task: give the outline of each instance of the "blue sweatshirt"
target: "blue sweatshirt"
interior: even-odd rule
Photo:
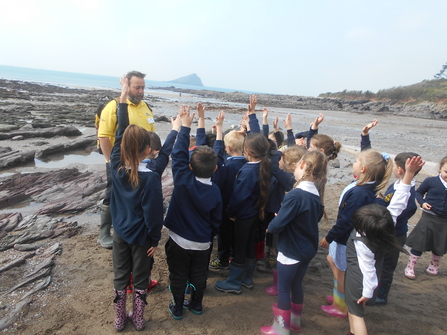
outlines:
[[[441,180],[439,175],[433,177],[429,177],[424,180],[416,191],[416,198],[418,202],[421,206],[425,203],[429,203],[432,207],[430,211],[431,212],[440,217],[447,218],[447,190]]]
[[[172,153],[172,168],[174,183],[174,187],[170,203],[164,224],[166,228],[171,230],[183,238],[190,241],[203,243],[212,241],[213,236],[217,235],[219,225],[221,221],[222,211],[222,202],[220,192],[216,184],[207,185],[197,180],[193,172],[189,167],[189,152],[188,152],[190,128],[182,126]]]
[[[323,207],[320,197],[312,193],[296,188],[289,192],[284,198],[283,204],[276,217],[273,218],[268,227],[269,233],[278,234],[278,251],[282,252],[286,257],[301,261],[309,261],[314,257],[317,252],[319,242],[318,223],[323,213]]]
[[[259,173],[260,162],[256,163],[247,163],[239,170],[234,183],[234,189],[227,208],[227,213],[229,218],[243,219],[247,219],[259,214],[257,205],[260,194]]]
[[[326,237],[326,241],[330,243],[334,241],[345,246],[348,239],[353,228],[353,224],[351,220],[353,214],[357,209],[366,205],[374,203],[376,197],[375,192],[376,183],[372,183],[359,186],[355,186],[350,189],[344,194],[339,206],[339,209],[336,223],[329,232]]]
[[[266,206],[265,211],[273,213],[277,213],[279,211],[286,192],[290,191],[293,187],[296,181],[294,177],[293,173],[289,173],[279,168],[279,162],[282,156],[282,152],[277,150],[271,159],[271,169],[272,177],[270,181],[269,198]]]
[[[147,238],[150,238],[152,247],[157,247],[161,236],[161,230],[163,222],[163,198],[160,178],[159,174],[146,169],[138,172],[139,178],[139,185],[133,190],[128,177],[124,169],[120,169],[121,145],[122,136],[129,123],[128,116],[128,105],[120,102],[118,116],[118,127],[115,138],[116,138],[111,155],[111,168],[112,188],[110,201],[110,206],[114,230],[123,240],[130,244],[136,244],[144,246]]]

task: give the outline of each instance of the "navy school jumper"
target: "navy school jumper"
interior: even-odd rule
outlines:
[[[152,247],[157,247],[161,236],[161,230],[163,222],[163,198],[160,177],[157,173],[151,171],[147,172],[138,172],[139,176],[139,186],[132,190],[128,176],[124,169],[120,169],[121,145],[122,137],[125,130],[129,124],[127,107],[127,103],[120,103],[118,115],[118,128],[116,134],[116,140],[111,155],[111,169],[112,187],[110,207],[113,220],[114,232],[129,244],[136,244],[144,246],[147,238],[150,238]]]
[[[220,192],[216,184],[208,185],[197,180],[193,172],[189,167],[189,154],[188,150],[189,144],[190,128],[182,126],[172,153],[172,168],[174,183],[174,187],[168,211],[164,223],[165,227],[187,240],[200,243],[211,242],[213,237],[217,234],[219,225],[221,221],[222,209],[222,202]]]

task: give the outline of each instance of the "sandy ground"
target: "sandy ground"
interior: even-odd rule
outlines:
[[[11,326],[0,333],[7,334],[108,334],[115,333],[113,326],[113,275],[111,251],[102,248],[96,244],[99,220],[98,210],[93,211],[74,217],[82,227],[82,233],[71,238],[61,240],[63,251],[57,258],[51,285],[46,290],[35,294],[32,303],[24,310]],[[161,282],[149,295],[145,315],[147,322],[146,329],[138,334],[258,334],[260,326],[272,323],[271,305],[276,302],[276,298],[265,294],[264,289],[272,284],[272,275],[256,271],[254,275],[255,286],[253,290],[243,290],[241,295],[224,294],[213,289],[214,282],[228,276],[228,271],[209,271],[208,282],[204,300],[204,313],[199,316],[185,310],[181,321],[173,320],[167,309],[170,299],[168,273],[163,246],[166,239],[165,231],[156,254],[156,261],[152,276]],[[340,169],[330,168],[331,182],[327,185],[325,201],[329,222],[320,226],[320,234],[322,238],[335,222],[339,197],[343,188],[351,181],[351,168],[359,142],[361,127],[374,118],[379,118],[379,125],[371,131],[373,147],[394,155],[404,150],[419,151],[424,158],[435,163],[429,164],[418,178],[418,184],[428,175],[436,173],[436,162],[446,154],[445,141],[446,122],[389,116],[325,111],[326,118],[319,132],[330,135],[343,144],[346,150],[340,154]],[[447,334],[445,304],[447,297],[445,260],[441,261],[440,276],[432,277],[423,273],[429,262],[430,254],[424,253],[417,266],[417,278],[413,282],[402,275],[408,257],[402,254],[390,294],[388,306],[366,308],[366,321],[371,334]],[[312,262],[304,280],[305,297],[301,334],[346,334],[349,330],[348,321],[327,316],[319,307],[326,303],[325,296],[332,293],[332,275],[326,261],[327,250],[321,248]],[[170,100],[157,103],[154,109],[156,114],[174,115],[180,104],[195,104],[200,98],[184,94],[180,100],[177,94],[158,92]],[[4,315],[11,299],[5,295],[6,289],[14,285],[13,278],[30,270],[29,264],[1,274],[0,291],[0,317]],[[319,111],[284,110],[272,108],[272,117],[278,114],[282,119],[287,113],[292,112],[295,130],[305,130]],[[233,113],[227,113],[226,125],[237,124],[240,116]],[[0,266],[17,253],[11,250],[1,253]],[[160,123],[156,127],[162,138],[169,130],[169,123]],[[73,164],[81,169],[101,169],[102,166]],[[127,334],[137,333],[129,323],[123,332]],[[419,211],[409,222],[415,226],[420,215]],[[207,115],[212,119],[219,108],[210,111]],[[244,106],[223,104],[221,108]],[[17,299],[21,296],[19,289],[15,294]],[[208,128],[212,121],[207,121]]]

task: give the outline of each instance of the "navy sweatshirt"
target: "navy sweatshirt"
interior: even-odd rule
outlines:
[[[408,222],[410,218],[414,215],[417,209],[415,198],[415,186],[412,186],[410,190],[410,197],[409,197],[406,209],[398,216],[396,220],[395,231],[395,236],[400,236],[406,234],[408,230]],[[377,198],[375,199],[375,203],[383,206],[388,207],[393,196],[395,191],[395,183],[392,183],[387,190],[384,195],[383,199]]]
[[[259,214],[257,206],[260,193],[259,176],[259,172],[260,162],[256,163],[247,163],[239,170],[234,183],[234,189],[227,208],[227,213],[229,218],[243,219],[247,219]]]
[[[214,174],[212,179],[218,186],[221,192],[222,198],[223,209],[225,210],[229,203],[232,193],[233,195],[235,180],[237,175],[239,171],[242,167],[247,161],[244,156],[228,156],[225,161],[223,144],[223,140],[216,140],[214,144],[214,150],[218,155],[218,168]]]
[[[416,198],[421,207],[423,203],[429,203],[432,207],[430,211],[436,215],[440,217],[447,218],[447,190],[441,180],[439,175],[433,177],[429,177],[424,180],[416,191]]]
[[[111,155],[111,170],[112,186],[110,207],[113,222],[114,230],[123,240],[130,244],[137,244],[144,246],[147,238],[150,238],[152,247],[157,247],[161,236],[161,230],[163,222],[163,198],[160,178],[159,174],[149,170],[144,172],[138,172],[139,178],[139,185],[134,189],[132,189],[128,176],[124,169],[119,169],[121,165],[120,161],[121,151],[120,147],[123,134],[129,123],[128,116],[128,105],[120,102],[118,116],[118,127],[115,138],[116,138]]]
[[[161,177],[169,161],[169,156],[171,155],[175,141],[177,137],[178,132],[175,130],[171,130],[158,154],[158,157],[150,160],[147,164],[147,168],[158,173]]]
[[[283,253],[286,257],[301,261],[310,261],[315,255],[317,251],[319,242],[318,223],[323,213],[323,207],[320,197],[312,193],[296,188],[289,192],[284,198],[283,204],[276,217],[273,218],[268,227],[268,232],[274,234],[279,234],[278,241],[278,250]]]
[[[277,213],[279,211],[286,192],[290,191],[293,187],[296,181],[293,173],[289,173],[279,168],[279,162],[282,156],[282,152],[277,150],[271,159],[271,169],[272,177],[270,181],[269,198],[266,206],[265,211],[273,213]]]
[[[357,209],[366,205],[374,203],[376,197],[375,192],[376,183],[373,183],[360,186],[355,186],[347,191],[344,195],[340,203],[336,224],[330,230],[326,237],[326,241],[330,243],[334,241],[345,246],[348,239],[353,228],[353,224],[351,220],[353,214]]]
[[[174,187],[168,211],[164,223],[165,227],[182,237],[190,241],[203,243],[212,241],[213,236],[217,235],[219,225],[221,221],[222,211],[222,202],[219,190],[216,184],[208,185],[197,180],[193,172],[189,167],[189,152],[188,152],[190,128],[182,126],[172,153],[172,168],[174,183]]]

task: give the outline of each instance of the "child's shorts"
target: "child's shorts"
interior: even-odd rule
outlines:
[[[346,255],[346,245],[342,245],[334,241],[329,245],[329,254],[336,266],[340,271],[346,271],[347,266]]]

